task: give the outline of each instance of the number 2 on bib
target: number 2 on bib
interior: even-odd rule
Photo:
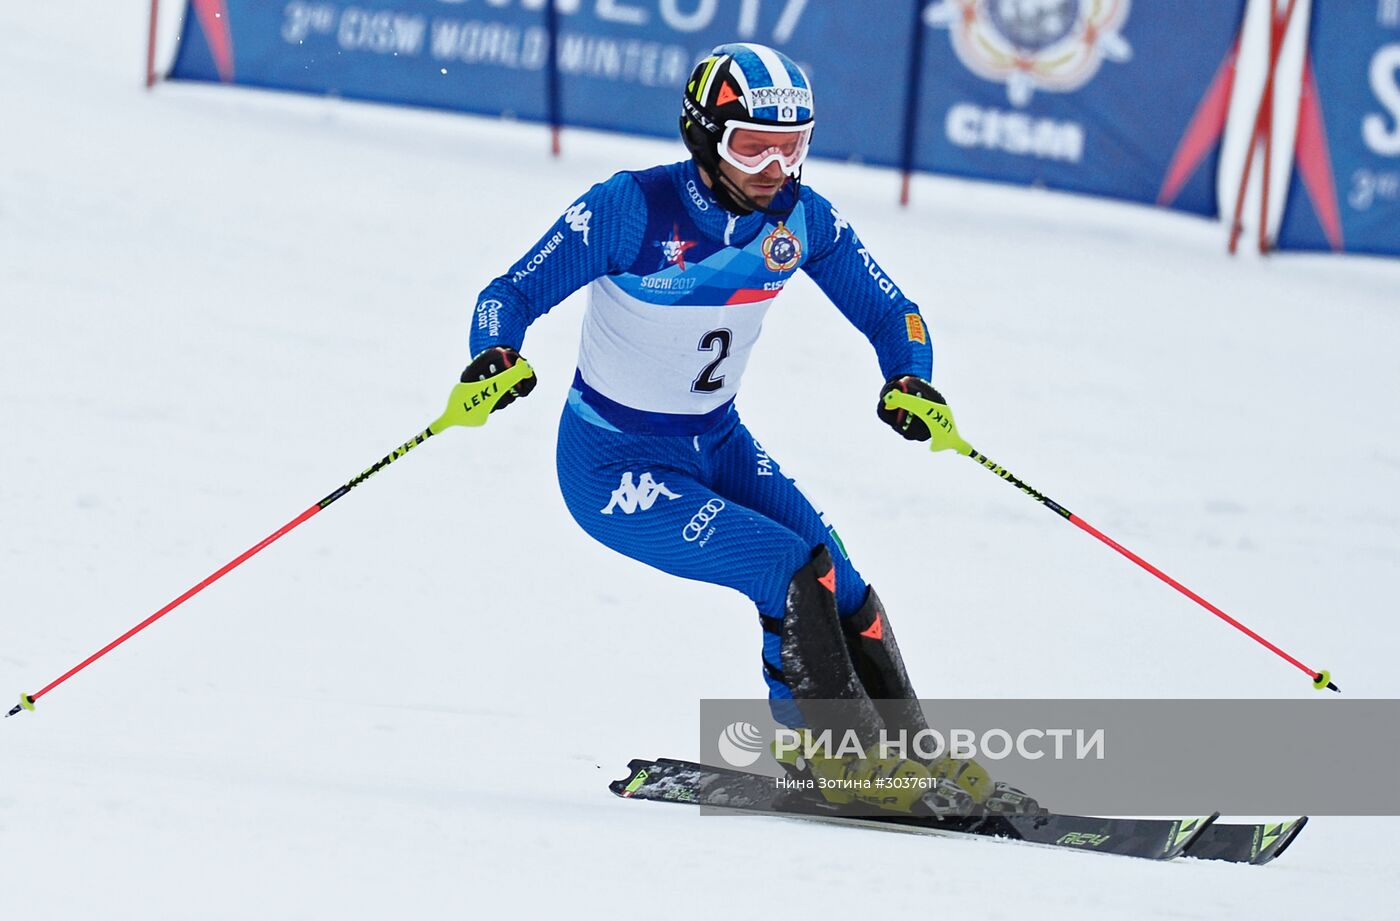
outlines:
[[[703,368],[692,384],[691,391],[698,393],[711,393],[720,389],[724,384],[724,375],[714,375],[721,363],[729,357],[732,333],[727,327],[706,332],[701,338],[698,347],[698,351],[709,352],[718,352],[717,356]]]

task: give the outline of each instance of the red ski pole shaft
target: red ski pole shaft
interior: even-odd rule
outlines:
[[[27,699],[33,704],[48,693],[169,613],[275,541],[320,511],[322,507],[318,504],[308,509],[261,541],[198,583],[138,624],[70,669]]]
[[[253,546],[223,566],[120,636],[85,659],[34,694],[21,696],[20,702],[7,713],[7,717],[14,716],[24,710],[34,710],[35,702],[211,585],[277,540],[344,496],[352,489],[432,436],[452,426],[478,427],[485,424],[490,413],[507,393],[513,393],[514,385],[534,374],[528,363],[521,359],[509,368],[486,380],[460,383],[453,388],[444,413],[424,430]]]
[[[37,701],[165,616],[282,537],[342,497],[354,487],[434,434],[433,429],[429,427],[352,480],[310,507],[130,629],[55,679],[33,695],[22,695],[20,702],[7,713],[7,717],[16,715],[22,710],[32,710]]]
[[[1314,670],[1155,566],[1115,541],[1058,503],[1031,487],[1002,467],[969,446],[969,457],[1063,518],[1099,540],[1274,653],[1308,675],[1317,689],[1339,690],[1326,670]]]
[[[34,710],[34,702],[107,654],[233,571],[292,529],[304,522],[383,469],[446,428],[456,426],[483,427],[492,410],[520,382],[536,373],[522,357],[512,366],[485,381],[462,382],[454,387],[448,398],[447,409],[429,426],[340,488],[230,560],[183,594],[47,684],[35,694],[21,694],[20,701],[5,715],[10,718],[22,710]]]
[[[973,448],[957,431],[951,410],[942,402],[888,387],[881,399],[887,409],[910,413],[923,422],[927,429],[931,451],[952,450],[969,457],[1061,517],[1098,539],[1294,666],[1308,674],[1315,688],[1339,691],[1327,670],[1318,671],[1310,668],[1142,558],[1111,539],[1058,503],[1031,487],[1007,470]]]

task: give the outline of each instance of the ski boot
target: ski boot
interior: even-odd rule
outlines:
[[[932,777],[948,780],[967,792],[976,804],[977,811],[996,815],[1036,815],[1045,812],[1035,799],[1017,788],[1003,782],[993,782],[986,770],[973,759],[956,759],[946,756],[927,766]]]
[[[773,744],[773,756],[785,768],[797,787],[798,799],[839,812],[850,812],[861,807],[906,814],[947,817],[977,814],[978,805],[974,797],[949,777],[933,775],[925,765],[915,760],[898,757],[877,758],[858,753],[827,756],[809,745],[810,737],[804,729],[801,733],[802,744],[793,749]]]
[[[928,727],[909,678],[885,610],[872,586],[861,608],[842,623],[848,651],[858,675],[888,729],[892,732],[904,731],[910,739]],[[946,757],[925,765],[931,778],[949,782],[969,794],[977,811],[1005,815],[1036,814],[1042,811],[1035,799],[1009,784],[992,781],[986,770],[977,762]],[[934,807],[935,814],[944,815],[949,808],[961,808],[961,800],[951,796],[948,806],[940,805],[944,794],[931,783],[928,792],[939,805]]]

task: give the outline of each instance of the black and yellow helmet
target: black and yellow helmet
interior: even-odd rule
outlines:
[[[800,183],[801,164],[805,158],[814,122],[812,91],[807,75],[795,62],[777,50],[755,43],[732,43],[719,46],[697,64],[685,88],[680,127],[682,138],[695,161],[712,177],[716,195],[725,207],[743,214],[755,210],[769,211],[746,197],[720,173],[719,164],[723,159],[744,172],[757,172],[752,163],[730,151],[729,141],[736,129],[795,134],[794,143],[787,145],[786,155],[762,158],[765,165],[768,159],[778,159],[794,182]]]

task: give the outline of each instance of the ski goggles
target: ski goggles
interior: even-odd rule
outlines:
[[[778,162],[787,175],[795,174],[807,156],[812,127],[811,123],[795,126],[773,126],[730,121],[726,127],[718,148],[719,155],[738,170],[753,175],[763,172],[771,162]]]

